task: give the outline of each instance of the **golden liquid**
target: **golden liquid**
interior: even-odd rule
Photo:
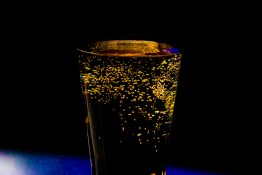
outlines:
[[[121,131],[124,135],[128,133],[131,137],[136,137],[139,144],[147,143],[152,145],[156,152],[158,143],[167,140],[170,134],[170,130],[175,102],[178,74],[180,62],[180,57],[177,55],[158,55],[157,58],[150,56],[144,54],[161,53],[161,48],[158,43],[151,41],[120,41],[116,41],[98,42],[92,50],[95,54],[91,56],[83,62],[84,69],[81,75],[84,83],[84,93],[89,95],[91,100],[95,100],[100,103],[106,104],[115,101],[115,108],[112,108],[113,111],[118,109],[118,116],[121,122]],[[118,141],[125,142],[125,138],[130,138],[125,136]],[[140,57],[133,56],[138,54]]]
[[[181,55],[168,52],[171,46],[151,41],[127,40],[115,40],[111,41],[98,42],[93,45],[86,51],[82,50],[79,56],[81,71],[81,78],[83,86],[83,94],[85,94],[91,107],[89,109],[89,123],[93,132],[93,140],[95,157],[106,157],[107,149],[116,151],[113,147],[117,145],[122,149],[121,145],[131,148],[129,145],[138,145],[134,154],[138,153],[140,149],[146,150],[148,154],[161,152],[161,145],[166,144],[169,139],[173,117]],[[115,139],[110,139],[111,135],[105,136],[109,133],[113,134]],[[101,126],[104,131],[97,131]],[[109,145],[108,148],[104,148],[104,145]],[[113,126],[115,131],[111,131]]]

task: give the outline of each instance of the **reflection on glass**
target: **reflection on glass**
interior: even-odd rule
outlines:
[[[169,45],[152,41],[130,40],[112,40],[108,41],[97,42],[78,50],[82,87],[82,91],[86,101],[87,113],[88,138],[90,146],[90,152],[92,159],[92,167],[93,175],[109,175],[113,174],[138,175],[165,175],[165,161],[167,144],[169,140],[176,96],[177,84],[180,66],[181,55],[177,49],[173,48]]]

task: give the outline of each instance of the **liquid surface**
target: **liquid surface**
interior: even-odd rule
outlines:
[[[139,56],[153,55],[157,56],[166,55],[172,55],[179,52],[177,49],[171,47],[171,46],[164,43],[160,43],[152,41],[136,40],[111,40],[107,41],[97,42],[91,45],[90,45],[86,48],[86,52],[91,53],[95,55],[114,56],[125,56],[129,57],[132,56],[136,56],[141,57]]]

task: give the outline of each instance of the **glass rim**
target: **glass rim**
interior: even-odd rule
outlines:
[[[80,48],[77,48],[77,52],[78,51],[92,55],[97,56],[118,57],[158,57],[175,56],[181,54],[179,50],[175,48],[168,44],[151,40],[101,40],[103,41],[99,41],[88,44],[84,47]],[[120,48],[124,49],[123,48],[127,49],[128,50],[122,50]],[[147,53],[145,49],[149,50]],[[129,51],[127,48],[131,49]]]

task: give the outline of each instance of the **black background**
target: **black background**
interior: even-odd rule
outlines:
[[[180,8],[179,4],[159,6],[154,8],[123,5],[123,8],[104,5],[104,9],[100,8],[99,4],[75,4],[65,6],[40,5],[29,10],[22,10],[17,12],[6,21],[3,34],[6,52],[2,66],[4,71],[2,77],[4,88],[2,92],[3,108],[1,116],[0,148],[51,153],[80,154],[88,154],[87,143],[80,89],[78,64],[74,49],[84,44],[98,40],[111,39],[141,39],[154,40],[168,43],[180,49],[183,55],[180,79],[175,113],[176,123],[170,151],[171,163],[183,166],[210,169],[218,171],[229,171],[235,168],[238,143],[240,136],[240,130],[237,124],[241,110],[243,97],[241,80],[245,77],[245,73],[240,71],[239,65],[243,60],[239,56],[239,39],[236,33],[238,20],[234,15],[225,15],[226,11],[217,11],[213,8],[204,8],[197,10],[192,10],[184,6]]]

